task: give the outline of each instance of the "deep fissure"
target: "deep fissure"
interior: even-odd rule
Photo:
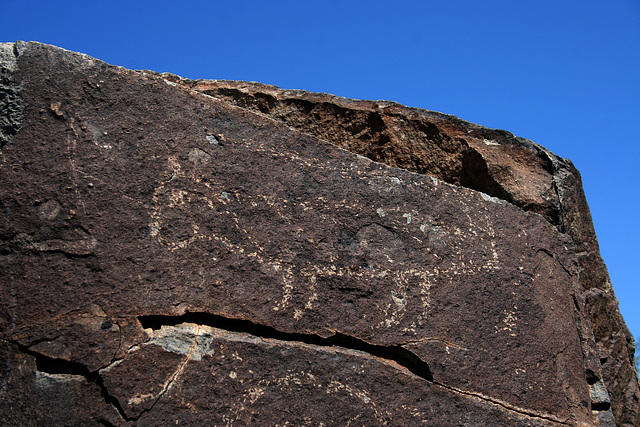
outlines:
[[[591,406],[592,411],[604,412],[610,410],[611,405],[610,402],[593,402],[592,401]]]
[[[372,344],[357,338],[337,332],[333,335],[326,338],[313,334],[291,333],[283,332],[269,326],[258,324],[248,320],[227,318],[222,316],[200,312],[190,312],[180,316],[152,315],[137,317],[143,327],[157,330],[164,326],[175,326],[182,323],[194,323],[234,332],[248,333],[258,337],[278,340],[287,342],[295,342],[324,347],[337,347],[364,352],[379,358],[394,362],[416,375],[432,383],[434,378],[428,364],[413,353],[400,345],[386,346]]]
[[[106,403],[112,405],[125,421],[135,421],[139,417],[127,417],[118,399],[110,395],[98,370],[94,371],[89,370],[85,365],[79,362],[50,357],[34,351],[25,346],[18,345],[20,351],[35,358],[36,366],[37,371],[52,375],[74,375],[83,377],[89,382],[95,384],[99,387],[102,396]]]

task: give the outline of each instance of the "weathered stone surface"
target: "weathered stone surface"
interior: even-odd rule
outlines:
[[[385,101],[357,101],[324,94],[316,94],[247,82],[204,80],[193,81],[165,74],[171,80],[243,107],[266,114],[299,130],[318,136],[344,148],[380,162],[437,177],[447,182],[478,190],[516,205],[526,210],[539,213],[573,239],[581,271],[580,283],[585,292],[598,350],[591,363],[602,364],[605,383],[613,395],[612,408],[620,424],[640,424],[638,381],[633,362],[635,349],[634,340],[621,317],[606,267],[601,257],[588,206],[582,188],[580,174],[569,160],[560,158],[539,145],[501,130],[487,129],[461,120],[453,116],[412,108]]]
[[[17,55],[20,44],[5,43],[0,46],[0,149],[17,133],[20,128],[23,117],[23,108],[22,99],[19,94],[19,85],[12,79],[12,73],[17,69]]]
[[[424,141],[422,148],[396,142],[376,149],[371,141],[385,138],[368,103],[300,93],[299,115],[290,120],[266,116],[287,103],[282,91],[262,114],[206,94],[217,85],[110,66],[87,56],[36,43],[1,45],[7,84],[20,96],[21,124],[6,139],[0,155],[0,203],[5,220],[0,223],[2,382],[0,416],[18,425],[68,424],[139,425],[191,424],[418,425],[490,424],[495,425],[611,424],[610,384],[627,385],[627,396],[612,395],[615,416],[637,417],[635,370],[624,372],[628,348],[611,289],[600,285],[585,289],[583,245],[594,245],[576,170],[535,144],[444,116],[389,104],[382,120],[411,123],[426,136],[407,134],[407,141]],[[591,322],[616,315],[617,329],[607,336],[605,327]],[[339,113],[312,113],[315,104],[334,112],[340,102],[350,107]],[[603,372],[599,360],[607,350],[613,359]],[[374,158],[391,166],[339,149],[336,144]],[[350,119],[354,129],[340,133]]]

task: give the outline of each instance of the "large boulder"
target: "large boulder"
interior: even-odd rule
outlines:
[[[578,174],[571,163],[526,140],[447,116],[385,102],[358,101],[240,82],[198,81],[111,66],[88,56],[37,43],[0,44],[1,77],[0,191],[1,345],[0,417],[12,425],[166,425],[170,424],[349,425],[555,425],[621,425],[639,422],[637,375],[631,363],[634,345],[619,312],[597,244]]]

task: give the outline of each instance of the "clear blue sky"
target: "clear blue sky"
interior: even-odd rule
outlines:
[[[504,129],[544,145],[562,157],[570,158],[581,172],[599,240],[624,317],[635,337],[640,337],[640,303],[638,248],[640,237],[640,181],[636,169],[640,156],[640,0],[585,0],[319,1],[57,1],[0,0],[0,41],[34,40],[89,54],[110,63],[130,68],[172,72],[185,77],[248,80],[356,98],[393,100],[403,104],[444,112],[488,127]]]

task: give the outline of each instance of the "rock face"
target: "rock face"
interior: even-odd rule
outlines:
[[[637,375],[632,365],[633,341],[623,322],[598,247],[577,170],[535,143],[448,116],[386,102],[358,101],[240,82],[186,80],[173,76],[114,67],[83,55],[39,43],[0,44],[1,145],[0,184],[1,349],[0,417],[13,425],[166,425],[170,424],[347,425],[632,425],[640,422]]]

